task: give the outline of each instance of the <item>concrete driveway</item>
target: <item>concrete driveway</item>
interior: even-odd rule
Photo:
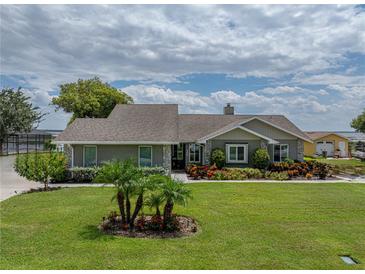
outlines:
[[[0,199],[1,201],[24,191],[41,186],[41,184],[34,182],[29,181],[21,177],[14,171],[13,166],[16,156],[0,156]]]

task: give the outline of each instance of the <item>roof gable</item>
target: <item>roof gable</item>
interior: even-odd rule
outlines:
[[[331,135],[334,135],[344,139],[349,140],[348,138],[342,135],[335,132],[306,132],[306,133],[312,140],[316,140],[327,137]]]

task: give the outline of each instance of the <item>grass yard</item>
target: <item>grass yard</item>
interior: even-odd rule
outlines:
[[[347,160],[343,159],[319,159],[321,158],[315,160],[333,165],[335,168],[335,170],[345,173],[355,175],[365,175],[365,161],[361,161],[356,159],[351,159]]]
[[[275,184],[253,183],[244,184],[224,183],[203,183],[188,185],[193,191],[193,199],[187,208],[176,207],[177,212],[196,218],[201,227],[201,232],[191,238],[165,239],[144,239],[120,238],[101,234],[96,227],[102,217],[112,210],[116,210],[116,202],[111,202],[112,188],[70,188],[47,193],[36,193],[17,196],[1,202],[1,256],[0,269],[7,269],[365,269],[365,184],[301,184],[279,183]],[[345,265],[337,255],[348,253],[362,263],[354,266]]]

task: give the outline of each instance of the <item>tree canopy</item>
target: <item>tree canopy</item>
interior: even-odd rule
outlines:
[[[3,143],[6,135],[13,134],[17,132],[28,132],[39,123],[44,115],[40,112],[38,107],[34,107],[27,96],[22,92],[20,86],[16,91],[12,88],[5,88],[1,90],[0,97],[0,151],[1,153]]]
[[[352,120],[351,125],[351,127],[357,130],[357,131],[365,133],[365,108],[362,113]]]
[[[111,86],[107,83],[102,82],[98,77],[86,80],[80,79],[76,82],[68,83],[60,85],[60,96],[52,98],[52,103],[58,108],[56,109],[62,108],[65,112],[73,114],[69,122],[70,123],[76,118],[83,118],[87,117],[92,118],[106,118],[117,104],[126,104],[133,103],[133,99],[125,93],[118,90],[118,89]]]

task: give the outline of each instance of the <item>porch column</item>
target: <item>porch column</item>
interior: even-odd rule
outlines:
[[[64,144],[64,153],[67,159],[67,164],[68,168],[72,168],[73,162],[73,150],[72,146],[68,144]]]
[[[211,140],[207,140],[205,144],[203,154],[204,152],[204,163],[205,165],[209,165],[210,164],[211,152],[212,148],[212,144]]]
[[[163,145],[163,167],[167,169],[169,174],[171,173],[171,145]]]
[[[304,159],[304,144],[303,140],[299,139],[297,141],[297,155],[298,159],[296,160],[300,161],[303,161]]]

